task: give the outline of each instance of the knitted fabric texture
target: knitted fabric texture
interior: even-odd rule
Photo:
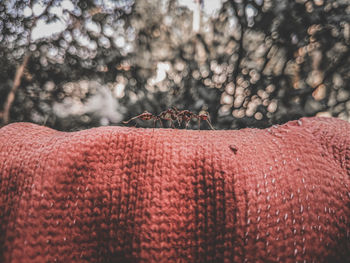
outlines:
[[[329,118],[304,118],[264,130],[246,129],[235,131],[209,131],[166,129],[142,129],[122,127],[104,127],[75,132],[59,132],[49,128],[27,123],[16,123],[0,128],[0,262],[228,262],[350,262],[350,181],[350,124],[344,121]]]

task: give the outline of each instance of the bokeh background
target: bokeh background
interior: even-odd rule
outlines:
[[[306,116],[331,116],[350,121],[350,0],[146,0],[90,0],[86,1],[68,0],[2,0],[0,5],[0,125],[21,121],[31,122],[65,131],[71,131],[104,125],[123,125],[122,122],[146,110],[155,114],[174,106],[197,113],[207,110],[216,129],[236,129],[248,127],[262,128]],[[139,121],[131,124],[140,127],[153,127],[153,121]],[[197,122],[193,121],[188,128],[197,129]],[[209,129],[208,125],[202,124],[202,129]]]

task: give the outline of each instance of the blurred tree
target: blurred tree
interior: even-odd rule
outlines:
[[[6,108],[11,109],[10,120],[43,123],[58,129],[69,130],[116,123],[147,110],[156,113],[172,106],[197,112],[208,110],[216,128],[264,127],[304,116],[322,115],[339,117],[350,121],[350,93],[349,89],[350,69],[350,3],[345,0],[284,1],[278,0],[217,1],[220,6],[214,14],[208,15],[205,10],[210,1],[155,0],[151,1],[104,0],[86,1],[55,0],[49,1],[28,1],[21,0],[0,2],[0,52],[3,58],[0,64],[0,102],[3,107],[2,118],[6,124]],[[9,102],[11,94],[17,93],[12,108]],[[142,126],[151,127],[152,123],[143,122]],[[191,127],[196,128],[195,121]]]
[[[54,104],[63,100],[68,97],[80,102],[88,97],[91,90],[71,90],[71,82],[87,79],[91,80],[102,78],[106,81],[113,81],[117,70],[116,66],[127,56],[130,48],[129,39],[122,39],[125,43],[121,49],[119,36],[126,37],[126,30],[132,31],[132,28],[124,29],[124,18],[130,14],[133,1],[84,1],[52,0],[38,1],[19,0],[17,1],[4,1],[0,3],[0,53],[4,59],[1,66],[0,75],[4,81],[0,84],[1,97],[0,101],[4,107],[2,114],[4,124],[8,122],[8,109],[11,105],[12,97],[20,82],[14,80],[16,75],[22,80],[21,87],[17,93],[15,106],[11,108],[11,119],[31,121],[42,123],[47,120],[51,126],[61,125],[54,110]],[[130,33],[128,38],[134,38]],[[90,122],[90,119],[82,123]],[[68,125],[74,127],[74,123]]]
[[[311,1],[270,1],[247,1],[239,2],[231,1],[226,4],[226,12],[221,12],[229,19],[235,13],[240,33],[237,50],[233,55],[236,59],[233,76],[233,82],[234,90],[232,95],[233,115],[247,122],[247,118],[253,117],[257,120],[269,119],[269,123],[279,123],[304,116],[312,116],[327,111],[329,116],[341,117],[348,120],[350,108],[349,102],[349,63],[350,3],[346,1],[326,1],[321,0]],[[336,109],[336,105],[343,105],[337,109]]]

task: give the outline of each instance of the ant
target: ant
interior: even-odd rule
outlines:
[[[138,119],[145,120],[149,120],[153,119],[154,121],[154,128],[155,126],[157,121],[159,120],[161,124],[162,128],[163,126],[161,120],[156,116],[155,116],[151,113],[147,111],[144,111],[143,113],[132,118],[127,121],[123,121],[124,124],[126,124],[133,120]]]
[[[198,119],[198,127],[200,130],[200,124],[201,120],[203,120],[207,121],[208,124],[212,130],[215,130],[211,123],[209,113],[205,111],[201,111],[203,112],[199,114],[198,115],[191,112],[192,111],[186,110],[178,111],[174,106],[173,108],[176,112],[177,120],[179,125],[179,127],[184,120],[185,122],[185,127],[187,128],[190,121],[194,118],[194,119]]]
[[[145,112],[132,118],[127,121],[123,121],[124,124],[126,124],[133,120],[138,119],[145,120],[149,120],[153,119],[154,121],[154,127],[156,126],[156,122],[159,121],[162,128],[163,126],[162,120],[167,120],[171,121],[171,125],[174,129],[175,127],[173,121],[177,119],[177,111],[176,111],[172,109],[168,109],[168,110],[162,112],[158,115],[156,116],[151,113],[147,111],[143,111]]]
[[[153,119],[154,121],[154,128],[155,126],[157,121],[159,121],[161,125],[161,127],[163,127],[162,120],[167,120],[171,122],[172,129],[173,128],[175,128],[174,121],[178,121],[178,126],[180,127],[182,122],[185,122],[185,128],[187,129],[189,122],[193,119],[198,119],[198,126],[200,130],[200,122],[203,120],[207,122],[211,129],[215,130],[210,121],[210,117],[208,112],[205,111],[197,115],[188,110],[183,110],[179,111],[176,107],[173,107],[169,109],[164,111],[157,115],[156,116],[146,111],[143,113],[134,117],[127,121],[122,122],[126,124],[133,120],[138,119],[145,120],[149,120]]]
[[[171,127],[174,128],[175,128],[174,121],[176,121],[178,118],[178,110],[174,107],[162,112],[155,117],[159,118],[160,122],[163,122],[160,120],[167,120],[171,122]]]

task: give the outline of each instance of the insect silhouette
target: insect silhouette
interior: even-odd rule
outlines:
[[[157,115],[153,115],[153,114],[147,111],[130,119],[127,121],[123,121],[124,125],[132,121],[137,119],[146,120],[153,120],[154,122],[154,127],[156,126],[156,122],[159,121],[162,128],[163,126],[162,120],[170,121],[171,127],[175,128],[174,122],[178,122],[178,127],[181,127],[182,123],[185,123],[186,130],[189,124],[192,119],[197,119],[198,121],[198,126],[200,130],[200,125],[201,121],[206,121],[210,127],[211,129],[215,130],[211,123],[209,113],[205,111],[201,111],[203,112],[199,114],[196,114],[188,110],[179,110],[175,107],[171,108],[166,110],[162,112]]]
[[[231,145],[228,147],[232,150],[230,151],[233,151],[234,154],[237,154],[238,149],[237,146],[233,145]]]
[[[155,126],[157,121],[160,121],[162,127],[163,127],[162,123],[158,117],[159,116],[155,116],[151,113],[147,111],[144,111],[143,113],[134,117],[133,117],[127,121],[123,121],[124,124],[128,124],[130,122],[137,119],[146,120],[154,120],[154,128]]]

